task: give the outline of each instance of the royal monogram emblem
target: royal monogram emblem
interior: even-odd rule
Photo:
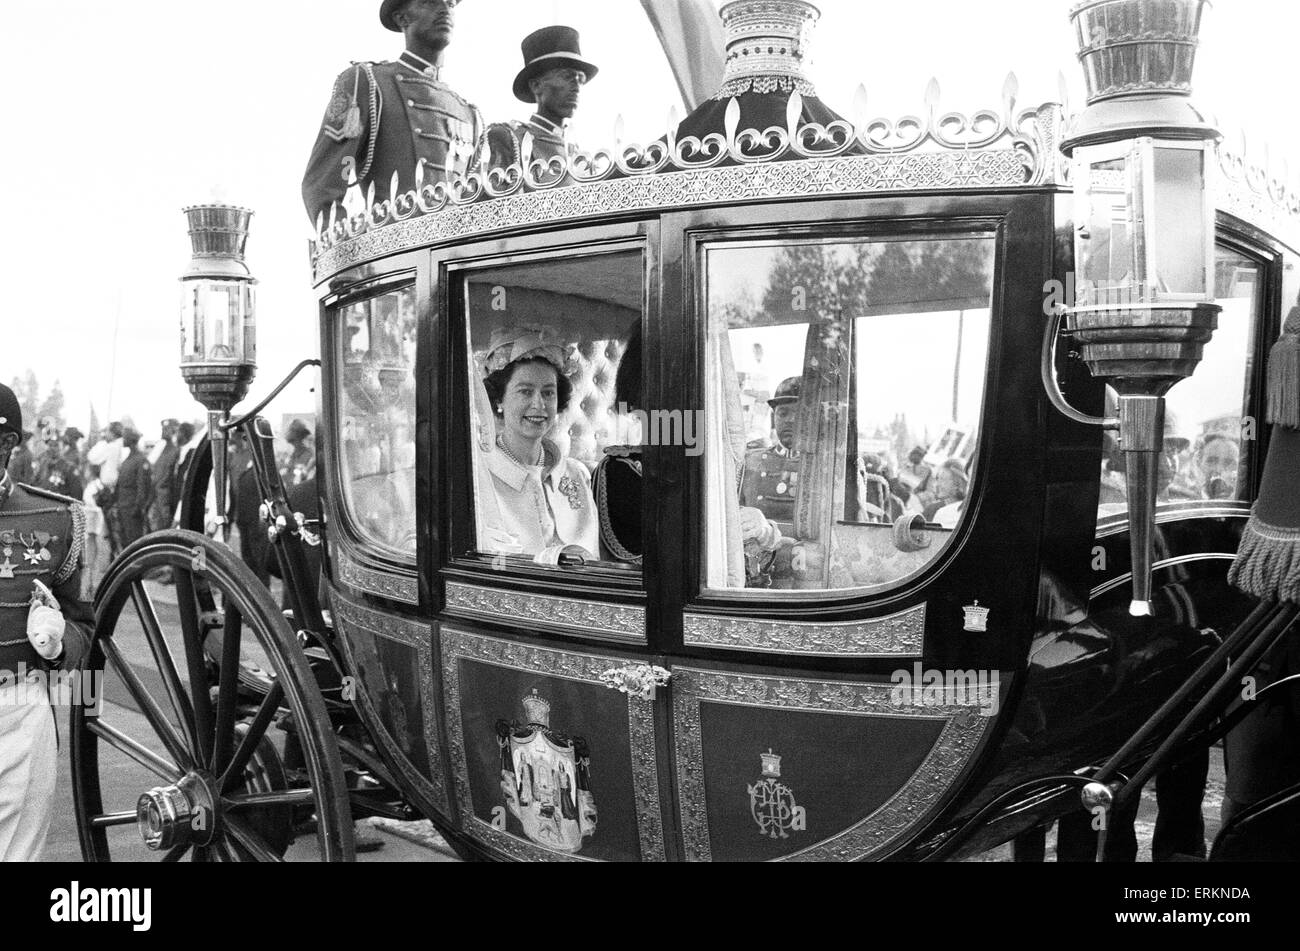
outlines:
[[[520,821],[525,836],[537,844],[557,851],[576,853],[581,850],[584,841],[596,831],[596,805],[590,789],[589,754],[585,741],[579,737],[571,737],[549,729],[550,703],[535,690],[521,700],[525,713],[525,723],[498,721],[496,731],[501,753],[501,786],[508,812]]]
[[[762,763],[762,777],[758,783],[748,786],[751,814],[759,827],[760,833],[774,839],[784,839],[789,837],[789,832],[806,831],[806,809],[797,805],[793,791],[779,780],[781,775],[781,758],[769,748],[768,752],[760,755]]]
[[[559,490],[567,499],[571,509],[576,510],[581,510],[584,506],[583,492],[581,487],[576,480],[568,476],[564,476],[560,481],[559,486]]]

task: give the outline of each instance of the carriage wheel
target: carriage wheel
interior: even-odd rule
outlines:
[[[109,571],[98,592],[92,668],[103,669],[113,712],[74,705],[71,730],[72,778],[82,854],[87,861],[151,858],[202,861],[352,860],[355,853],[351,815],[342,763],[324,700],[292,628],[252,572],[225,547],[191,531],[167,531],[148,536],[127,549]],[[252,698],[240,689],[240,644],[258,649],[270,661],[270,689]],[[158,568],[173,568],[178,603],[160,612],[144,582]],[[287,729],[296,735],[304,764],[300,771],[285,770],[277,746]],[[315,848],[292,845],[295,820],[315,816]],[[217,663],[211,661],[211,634],[220,633]]]

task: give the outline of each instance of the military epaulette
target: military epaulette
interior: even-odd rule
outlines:
[[[67,504],[70,506],[79,506],[83,504],[82,502],[73,498],[56,493],[49,490],[24,483],[17,483],[27,493],[43,498]]]

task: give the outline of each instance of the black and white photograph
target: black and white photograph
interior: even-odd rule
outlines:
[[[969,910],[1014,890],[1042,921],[1112,934],[1207,928],[1216,936],[1289,919],[1275,863],[1300,861],[1300,127],[1292,115],[1300,7],[1266,0],[395,0],[5,0],[0,51],[15,90],[2,125],[7,307],[0,328],[0,872],[53,932],[184,934],[186,888],[274,890],[285,904],[324,888],[378,902],[389,880],[489,893],[463,863],[546,862],[549,887],[570,890],[563,864],[766,863],[888,863],[893,869],[817,870],[817,880]],[[654,909],[621,874],[597,883],[616,907]],[[367,863],[369,876],[260,870],[277,864]],[[312,910],[311,929],[350,917],[343,905]],[[778,887],[754,867],[738,889]],[[169,872],[167,863],[247,866]]]

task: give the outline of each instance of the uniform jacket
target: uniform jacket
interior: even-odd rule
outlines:
[[[432,75],[426,62],[407,51],[396,62],[358,63],[339,75],[304,176],[302,197],[313,224],[322,211],[328,220],[331,204],[344,198],[351,170],[364,193],[373,181],[376,201],[388,200],[393,172],[398,172],[399,193],[415,189],[415,167],[423,162],[423,183],[432,184],[466,173],[474,162],[484,125],[477,109]]]
[[[40,580],[55,594],[67,623],[63,642],[65,651],[62,667],[77,667],[89,649],[94,620],[89,606],[80,600],[82,555],[84,550],[84,516],[81,504],[71,499],[6,480],[0,487],[0,672],[15,674],[20,663],[31,669],[50,666],[36,652],[26,637],[28,613],[35,580]]]
[[[42,459],[37,471],[34,484],[37,488],[75,499],[81,499],[84,489],[75,454],[61,454],[50,450]]]
[[[490,152],[490,164],[492,168],[522,167],[522,143],[525,135],[532,134],[531,161],[543,161],[558,157],[566,158],[576,151],[576,147],[567,142],[565,128],[550,121],[539,114],[535,114],[528,122],[513,121],[506,123],[495,123],[488,127],[486,137]]]
[[[792,522],[796,492],[799,478],[800,462],[781,446],[753,450],[747,453],[741,487],[740,505],[757,508],[769,519],[781,522]]]

